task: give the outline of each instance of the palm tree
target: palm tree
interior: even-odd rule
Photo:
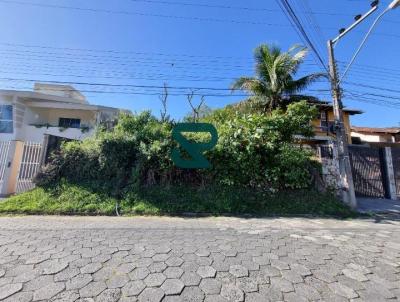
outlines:
[[[270,111],[279,107],[283,107],[289,103],[303,99],[316,101],[316,97],[304,96],[298,94],[316,80],[326,76],[326,74],[320,73],[309,74],[298,79],[293,79],[308,53],[307,48],[297,45],[293,46],[286,52],[282,52],[278,46],[263,44],[254,49],[255,64],[255,77],[242,77],[236,80],[231,87],[232,91],[237,90],[244,90],[252,95],[250,99],[260,104],[265,111]]]

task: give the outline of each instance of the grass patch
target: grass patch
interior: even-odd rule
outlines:
[[[354,217],[356,214],[330,194],[323,194],[313,191],[299,191],[281,192],[273,195],[252,190],[237,189],[218,187],[212,187],[201,189],[186,187],[154,187],[150,188],[144,188],[138,192],[128,192],[120,203],[122,215],[171,215],[189,213],[204,213],[214,215],[232,215],[249,214],[262,216],[283,215],[281,216],[298,215],[332,216],[343,217]],[[31,191],[11,197],[0,203],[0,213],[7,214],[55,214],[72,215],[76,214],[87,215],[115,215],[115,209],[116,199],[110,197],[106,194],[95,192],[88,188],[62,182],[58,187],[49,189],[37,188]]]

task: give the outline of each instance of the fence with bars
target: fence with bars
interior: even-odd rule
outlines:
[[[20,163],[20,167],[18,173],[16,189],[16,193],[21,193],[33,189],[34,185],[33,180],[39,170],[41,162],[42,152],[42,144],[38,143],[30,142],[24,142],[23,149],[22,158]]]

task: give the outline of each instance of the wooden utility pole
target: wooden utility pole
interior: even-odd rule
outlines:
[[[344,123],[343,112],[343,107],[341,99],[341,89],[340,89],[334,54],[333,44],[332,40],[328,40],[329,64],[329,68],[333,102],[333,106],[335,121],[335,128],[337,144],[340,176],[340,187],[342,200],[354,210],[357,206],[357,202],[355,196],[354,186],[350,161],[348,146],[348,140]]]

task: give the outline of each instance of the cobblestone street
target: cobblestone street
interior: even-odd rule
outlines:
[[[2,217],[0,221],[0,301],[34,301],[194,301],[261,301],[396,301],[400,299],[400,223],[394,220],[386,221],[361,220],[345,221],[326,219],[289,218],[281,219],[198,218],[123,218],[101,217]]]

